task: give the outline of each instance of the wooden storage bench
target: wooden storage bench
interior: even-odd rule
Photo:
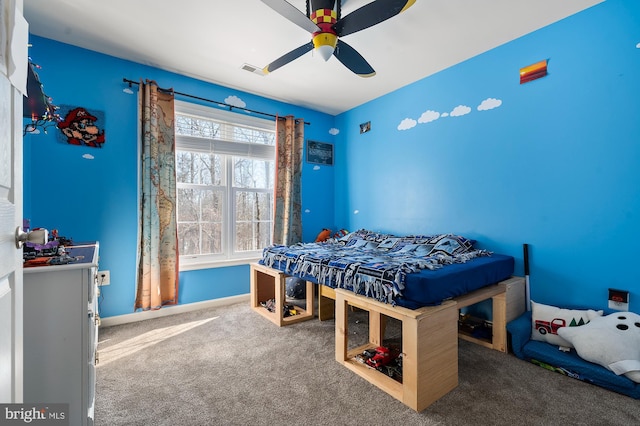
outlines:
[[[297,314],[285,317],[284,313],[286,282],[287,275],[282,272],[257,263],[252,263],[250,266],[251,273],[250,280],[250,290],[251,308],[278,326],[282,326],[307,320],[314,317],[314,283],[306,281],[306,304],[305,308],[294,306]],[[270,299],[275,299],[275,311],[271,312],[261,305],[261,302],[265,302]]]
[[[413,310],[401,307],[396,307],[341,289],[335,289],[335,356],[337,361],[416,411],[421,411],[458,386],[458,323],[459,309],[490,298],[493,300],[493,335],[490,343],[467,336],[463,338],[506,353],[506,323],[524,311],[524,278],[513,277],[497,284],[477,290],[461,297],[443,302],[441,305]],[[373,348],[382,345],[384,316],[398,319],[402,325],[402,360],[403,382],[401,383],[390,377],[357,361],[354,356],[369,348]],[[352,306],[369,311],[369,342],[362,346],[348,350],[348,306]]]

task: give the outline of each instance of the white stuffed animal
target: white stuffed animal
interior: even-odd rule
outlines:
[[[562,327],[557,330],[558,335],[572,344],[580,357],[588,361],[602,365],[618,375],[623,374],[636,383],[640,383],[640,315],[632,312],[618,312],[606,316],[593,318],[589,323],[579,327]]]

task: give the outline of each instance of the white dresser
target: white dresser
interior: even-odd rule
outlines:
[[[24,402],[41,403],[69,403],[68,417],[70,425],[93,425],[94,421],[96,351],[99,325],[97,276],[99,247],[98,242],[67,247],[70,256],[83,258],[68,264],[49,266],[24,267]]]

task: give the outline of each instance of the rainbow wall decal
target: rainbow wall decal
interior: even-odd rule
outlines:
[[[547,61],[546,59],[533,64],[520,69],[520,84],[521,84],[543,77],[547,75]]]

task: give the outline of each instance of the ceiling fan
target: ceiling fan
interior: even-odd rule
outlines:
[[[362,30],[382,22],[404,11],[414,4],[416,0],[375,0],[341,18],[341,0],[306,0],[306,15],[285,0],[263,0],[261,1],[284,17],[311,33],[313,37],[311,41],[287,53],[263,68],[265,74],[272,72],[314,49],[319,53],[322,58],[326,61],[333,55],[345,66],[360,77],[370,77],[375,75],[375,71],[367,61],[353,48],[339,38]]]

